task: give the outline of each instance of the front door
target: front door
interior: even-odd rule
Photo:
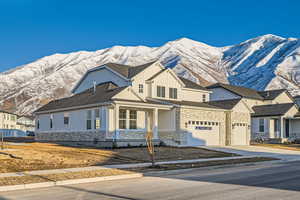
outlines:
[[[290,134],[289,135],[290,132],[289,120],[290,121],[289,119],[285,119],[285,128],[286,138],[288,138]]]

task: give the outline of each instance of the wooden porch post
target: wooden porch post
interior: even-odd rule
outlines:
[[[118,139],[119,137],[119,105],[116,104],[115,107],[115,134],[114,139]]]
[[[153,137],[154,139],[158,139],[158,108],[154,108],[153,111],[153,127],[152,129],[153,133]]]

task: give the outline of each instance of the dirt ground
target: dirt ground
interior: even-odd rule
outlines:
[[[270,147],[273,148],[285,149],[289,150],[300,151],[300,144],[256,144],[256,146]]]
[[[46,143],[38,143],[35,142],[31,143],[17,144],[5,146],[9,149],[6,151],[0,151],[0,173],[26,171],[48,169],[68,168],[90,166],[101,165],[146,162],[150,161],[147,151],[147,148],[132,148],[110,149],[85,148],[81,147],[72,147]],[[186,148],[164,147],[155,147],[156,155],[156,161],[177,160],[181,160],[205,158],[222,157],[235,156],[235,155],[198,148]]]

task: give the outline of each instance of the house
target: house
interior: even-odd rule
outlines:
[[[293,98],[288,91],[284,89],[264,91],[258,91],[248,88],[242,87],[219,83],[206,87],[212,90],[210,97],[212,101],[227,100],[241,99],[252,109],[251,118],[251,139],[254,140],[261,139],[266,140],[274,140],[280,142],[288,140],[292,140],[296,138],[300,138],[300,115],[298,112],[298,106]]]
[[[0,129],[16,129],[16,125],[17,115],[13,113],[7,111],[1,110],[0,111]]]
[[[37,141],[48,141],[62,143],[97,145],[102,147],[115,145],[120,146],[132,146],[145,145],[145,135],[152,131],[155,143],[162,143],[175,146],[220,145],[248,145],[250,141],[251,114],[256,113],[243,98],[230,99],[211,99],[212,91],[184,78],[178,76],[170,69],[166,68],[158,62],[152,62],[137,66],[130,66],[111,63],[96,67],[86,72],[72,91],[73,95],[69,97],[52,101],[35,111],[36,119],[36,125],[35,136]]]
[[[32,116],[18,116],[17,118],[16,129],[26,132],[30,131],[34,131],[35,127],[34,117]]]

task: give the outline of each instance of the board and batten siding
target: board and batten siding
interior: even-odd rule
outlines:
[[[101,83],[108,82],[110,81],[116,84],[120,87],[126,86],[129,85],[128,81],[109,70],[105,68],[101,68],[101,69],[95,71],[89,72],[86,76],[78,86],[78,87],[72,92],[76,94],[93,87],[94,81],[95,81],[97,85]]]
[[[37,116],[37,120],[39,121],[39,129],[37,129],[37,132],[59,132],[66,131],[64,132],[73,131],[91,131],[86,129],[87,112],[88,110],[92,110],[92,129],[90,130],[93,130],[94,124],[94,110],[96,109],[100,109],[100,121],[101,125],[100,130],[106,130],[106,120],[107,120],[106,116],[107,108],[105,107],[97,107],[89,109],[84,109],[72,111],[61,112],[50,114],[41,114]],[[68,126],[64,124],[64,113],[69,113],[69,124]],[[52,128],[50,128],[50,118],[52,114],[53,118],[52,124],[53,124]]]
[[[237,99],[241,98],[241,97],[229,91],[222,88],[215,88],[211,89],[212,91],[212,93],[210,95],[210,100],[213,101],[223,100],[232,99]]]

